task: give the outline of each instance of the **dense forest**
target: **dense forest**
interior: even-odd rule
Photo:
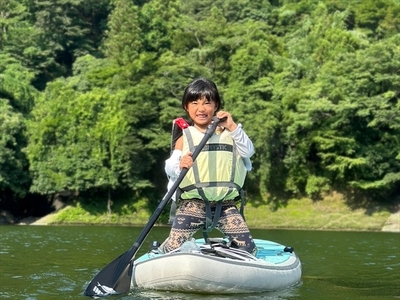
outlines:
[[[172,119],[183,115],[180,103],[184,88],[194,77],[205,76],[216,82],[222,94],[224,106],[243,127],[255,144],[256,153],[253,157],[253,171],[249,173],[245,187],[248,201],[266,201],[283,202],[292,197],[308,197],[319,199],[333,191],[342,193],[357,205],[373,200],[379,202],[400,201],[400,2],[395,0],[338,1],[334,0],[54,0],[0,0],[0,208],[21,215],[38,214],[41,206],[61,197],[64,201],[99,202],[110,210],[114,201],[134,202],[144,198],[154,205],[166,191],[165,159],[169,157]]]

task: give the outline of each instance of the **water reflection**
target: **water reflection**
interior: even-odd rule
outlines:
[[[120,298],[120,300],[133,300],[131,299],[140,300],[138,299],[147,300],[184,300],[188,299],[195,300],[204,300],[202,299],[211,300],[236,299],[254,300],[258,299],[263,300],[276,300],[289,299],[294,297],[299,286],[298,284],[297,286],[277,292],[260,293],[252,294],[230,295],[206,295],[194,294],[161,292],[153,291],[135,291],[129,295]]]

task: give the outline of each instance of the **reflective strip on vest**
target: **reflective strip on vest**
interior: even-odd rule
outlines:
[[[232,138],[226,129],[220,135],[214,134],[213,135],[200,153],[182,181],[180,187],[182,191],[181,198],[186,199],[198,198],[210,201],[232,200],[239,196],[239,191],[243,186],[247,172],[243,160],[237,152],[236,147]],[[183,155],[189,152],[193,152],[204,136],[205,135],[192,126],[189,127],[183,130]],[[202,166],[201,170],[198,166]]]

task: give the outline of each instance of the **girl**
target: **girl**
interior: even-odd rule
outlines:
[[[169,252],[178,248],[193,236],[201,227],[206,231],[210,231],[215,227],[229,239],[231,243],[251,253],[255,251],[255,245],[246,223],[236,206],[236,201],[242,193],[242,189],[247,172],[252,168],[250,158],[254,153],[254,145],[243,130],[241,124],[236,124],[229,112],[219,110],[221,106],[221,101],[217,87],[212,81],[204,78],[198,78],[191,82],[185,90],[182,100],[182,106],[189,116],[193,125],[183,130],[183,135],[177,140],[170,158],[166,161],[165,170],[171,182],[175,182],[183,168],[189,169],[179,186],[179,206],[169,236],[159,248],[164,252]],[[211,122],[214,114],[220,119],[227,118],[219,123],[220,131],[215,132],[194,162],[191,156],[194,148],[198,145]]]

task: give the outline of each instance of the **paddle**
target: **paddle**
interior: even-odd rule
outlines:
[[[162,212],[165,208],[181,182],[188,171],[188,169],[184,167],[175,183],[163,198],[160,203],[132,246],[129,250],[118,257],[105,267],[94,277],[85,290],[84,295],[89,296],[105,296],[113,294],[125,293],[129,292],[130,288],[133,264],[134,257]],[[221,120],[214,116],[213,121],[206,131],[203,138],[192,154],[193,161],[195,160],[213,134],[219,122],[225,120],[225,118],[221,119]]]

